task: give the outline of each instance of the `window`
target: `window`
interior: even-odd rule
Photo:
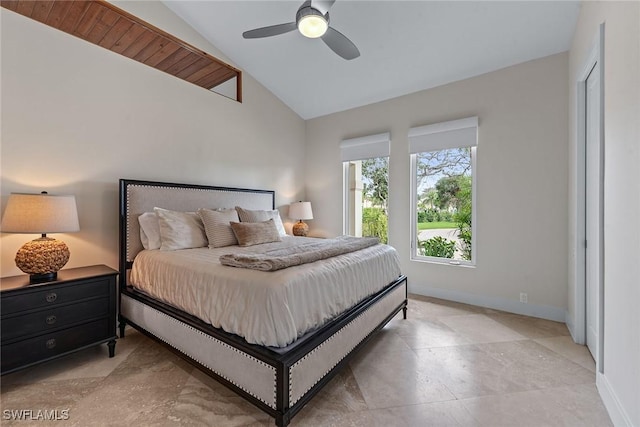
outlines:
[[[343,164],[344,201],[343,234],[355,236],[374,236],[379,238],[383,243],[387,243],[388,239],[387,227],[388,221],[388,163],[390,139],[389,133],[385,133],[358,138],[343,140],[340,145]]]
[[[411,189],[412,259],[466,265],[475,265],[475,229],[476,205],[475,165],[477,138],[477,117],[464,119],[413,128],[409,131],[409,144],[411,156]]]

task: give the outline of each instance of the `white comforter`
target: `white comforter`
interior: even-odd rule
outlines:
[[[266,346],[283,347],[291,343],[306,332],[316,328],[384,287],[400,275],[399,259],[396,250],[386,245],[377,245],[363,250],[273,272],[267,272],[224,266],[219,263],[220,255],[234,252],[253,253],[258,248],[233,246],[215,249],[203,248],[173,251],[145,250],[136,255],[129,281],[137,288],[154,297],[189,313],[214,326],[243,337],[247,342]],[[275,249],[309,242],[314,239],[297,237],[285,237],[283,241],[259,246]]]

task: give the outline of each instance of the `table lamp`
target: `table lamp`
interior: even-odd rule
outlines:
[[[18,250],[15,260],[17,267],[22,271],[30,275],[30,282],[35,283],[56,280],[57,272],[68,262],[70,254],[68,247],[63,241],[45,236],[49,233],[62,233],[79,231],[79,225],[75,197],[71,195],[54,196],[43,192],[39,194],[24,194],[12,193],[9,197],[1,225],[1,232],[28,234],[41,234],[41,237],[26,243]]]
[[[299,201],[290,204],[288,217],[299,220],[296,224],[294,224],[292,229],[293,235],[298,236],[307,236],[308,230],[309,229],[307,224],[302,221],[305,220],[313,219],[312,207],[310,202]]]

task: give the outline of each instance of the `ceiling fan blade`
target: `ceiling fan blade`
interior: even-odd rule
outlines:
[[[282,24],[277,25],[269,26],[243,32],[243,37],[246,39],[260,38],[273,36],[283,34],[295,30],[297,27],[295,22],[288,23]]]
[[[347,60],[355,59],[360,56],[360,52],[353,42],[352,42],[344,35],[331,27],[329,27],[326,33],[321,38],[330,49],[343,58]]]
[[[314,8],[320,12],[324,15],[326,14],[335,2],[335,0],[311,0],[311,7]]]

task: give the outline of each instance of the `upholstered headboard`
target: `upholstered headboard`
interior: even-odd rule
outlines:
[[[270,210],[275,208],[275,192],[268,190],[258,190],[158,182],[120,179],[120,266],[121,282],[125,281],[127,271],[131,266],[136,255],[143,249],[140,237],[140,228],[138,220],[138,216],[146,212],[153,212],[154,206],[178,211],[195,211],[200,208],[218,209],[231,208],[238,206],[248,209],[259,210]]]

